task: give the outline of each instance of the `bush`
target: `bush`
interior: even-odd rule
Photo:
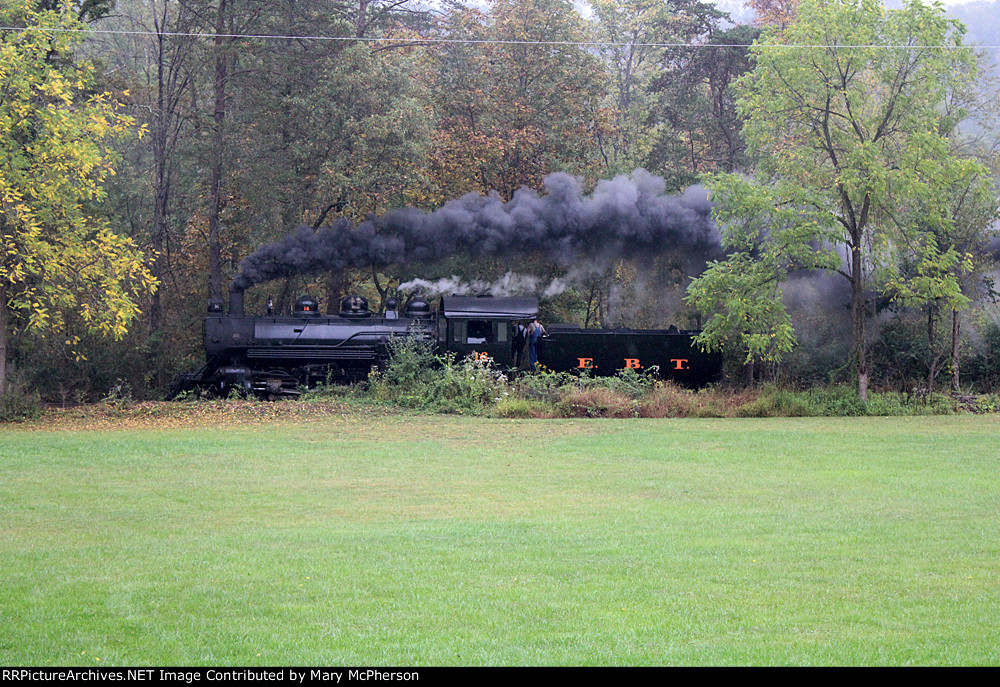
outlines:
[[[456,361],[452,353],[440,358],[441,366],[440,372],[433,378],[427,389],[428,396],[425,402],[417,406],[442,412],[471,411],[498,403],[509,394],[506,376],[495,368],[491,359],[483,358],[476,360],[471,357]]]
[[[34,419],[41,415],[43,408],[39,392],[35,389],[29,389],[18,376],[12,374],[8,379],[8,387],[6,393],[0,396],[0,422],[16,422]]]
[[[657,376],[660,370],[656,365],[642,372],[638,372],[631,368],[623,368],[613,377],[603,379],[601,385],[616,393],[634,399],[639,399],[645,397],[653,390],[657,383]]]
[[[954,403],[949,397],[942,394],[911,396],[894,392],[870,392],[868,402],[862,401],[856,390],[847,386],[832,386],[802,391],[797,391],[767,387],[754,399],[738,407],[734,415],[740,417],[857,416],[890,416],[948,414],[954,411]]]
[[[983,391],[995,391],[1000,389],[1000,319],[996,315],[992,318],[987,318],[980,326],[978,344],[972,353],[962,359],[961,370],[963,386],[971,381],[974,388]]]
[[[564,372],[556,372],[543,368],[539,371],[519,375],[514,383],[513,391],[518,396],[529,400],[550,403],[557,403],[565,392],[582,389],[589,384],[589,375],[576,375]]]
[[[963,404],[964,409],[977,414],[984,413],[995,413],[1000,412],[1000,395],[994,394],[989,394],[971,398],[971,401]]]
[[[419,335],[404,337],[393,337],[388,341],[389,355],[389,363],[384,371],[374,373],[370,379],[374,384],[388,390],[391,395],[403,395],[420,390],[431,381],[435,373],[434,369],[439,363],[434,342]]]
[[[735,414],[738,417],[797,417],[810,416],[814,414],[807,395],[801,392],[773,387],[765,387],[755,399],[738,407]]]
[[[706,395],[697,393],[668,382],[661,382],[656,384],[646,396],[640,406],[639,412],[640,416],[650,418],[722,416],[717,410],[709,411],[705,402]]]
[[[385,371],[374,371],[369,379],[373,395],[377,400],[386,401],[410,408],[440,412],[479,412],[508,396],[509,390],[506,376],[494,367],[492,360],[485,358],[476,360],[471,357],[456,361],[454,354],[436,355],[434,342],[413,335],[406,338],[394,339],[390,342],[390,359]]]
[[[428,412],[489,414],[509,418],[576,417],[626,418],[631,417],[659,418],[674,417],[784,417],[943,414],[954,412],[957,407],[973,412],[989,412],[997,404],[995,399],[962,403],[940,394],[909,395],[891,392],[870,392],[868,402],[862,402],[853,386],[836,385],[801,391],[770,385],[758,390],[734,391],[716,387],[694,391],[654,379],[655,371],[620,370],[614,377],[593,378],[589,373],[554,372],[546,369],[517,376],[513,382],[488,359],[456,359],[453,354],[438,355],[433,342],[420,337],[395,338],[390,344],[391,357],[385,371],[374,371],[369,379],[369,390],[374,399]]]
[[[639,402],[606,388],[598,387],[568,392],[557,405],[557,413],[562,417],[578,418],[583,417],[610,418],[618,418],[639,417]]]

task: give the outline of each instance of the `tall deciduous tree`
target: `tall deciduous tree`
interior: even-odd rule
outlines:
[[[488,15],[474,10],[455,11],[446,18],[444,36],[470,42],[444,46],[437,54],[431,70],[438,131],[432,166],[441,186],[441,200],[467,191],[496,191],[507,198],[524,185],[538,188],[543,177],[554,170],[584,173],[596,166],[595,131],[608,125],[610,119],[600,106],[605,89],[602,68],[598,59],[576,43],[585,39],[583,20],[567,0],[491,0]]]
[[[692,183],[702,174],[717,171],[733,172],[744,167],[745,147],[740,135],[742,120],[737,113],[731,85],[751,68],[750,47],[759,35],[759,30],[749,26],[737,26],[726,30],[712,29],[698,45],[671,47],[664,51],[660,73],[651,81],[650,90],[657,95],[655,115],[663,124],[657,130],[648,155],[650,168],[661,170],[681,188]]]
[[[715,137],[716,132],[707,132],[704,101],[701,87],[705,73],[718,68],[719,52],[702,46],[711,41],[725,15],[710,4],[699,0],[589,0],[595,19],[593,30],[601,44],[598,50],[606,62],[611,86],[611,108],[615,125],[610,137],[597,140],[609,172],[628,172],[638,166],[662,170],[662,143],[686,136],[692,128],[687,121],[679,124],[676,112],[689,113],[697,109],[698,126],[706,133],[705,138]],[[728,91],[727,84],[719,83],[724,91]],[[698,173],[689,173],[687,182]]]
[[[738,84],[738,109],[747,120],[743,132],[759,162],[753,180],[721,176],[713,191],[724,233],[737,254],[715,266],[691,289],[696,304],[714,285],[753,278],[756,271],[741,271],[746,256],[769,255],[768,277],[780,281],[790,268],[821,266],[838,271],[851,285],[852,357],[860,395],[866,399],[870,372],[867,339],[868,301],[877,271],[894,263],[891,254],[905,237],[912,243],[926,225],[950,225],[950,190],[977,167],[951,154],[941,131],[941,106],[947,94],[963,85],[974,73],[974,53],[961,49],[963,28],[945,15],[940,5],[928,6],[916,0],[897,11],[886,11],[877,0],[803,0],[792,23],[780,35],[770,32],[754,48],[756,67]],[[896,223],[899,208],[920,205],[922,226]],[[758,295],[780,313],[780,290]],[[749,214],[759,220],[750,236],[740,228]],[[722,340],[703,334],[702,341],[709,346],[720,345]],[[772,212],[782,216],[780,225],[765,221]],[[801,216],[788,215],[787,208],[801,210]],[[722,311],[732,310],[733,302],[721,304]],[[951,257],[944,251],[937,257],[945,262]],[[803,252],[803,246],[822,248]]]
[[[14,12],[4,11],[4,22],[21,21],[24,30],[7,30],[0,34],[0,137],[0,395],[6,391],[7,338],[12,328],[27,327],[60,331],[69,313],[87,328],[120,338],[138,311],[135,297],[155,284],[134,243],[113,233],[94,216],[94,204],[103,198],[102,184],[113,171],[113,158],[105,145],[109,138],[125,132],[133,122],[107,94],[90,94],[92,67],[73,61],[73,49],[79,42],[83,27],[71,12],[36,11],[27,3]]]
[[[423,49],[404,47],[405,41],[354,40],[411,36],[413,28],[427,23],[427,14],[414,9],[410,0],[340,3],[311,0],[269,7],[260,17],[259,31],[268,35],[338,36],[342,40],[247,40],[242,43],[241,69],[230,79],[236,105],[227,126],[236,155],[229,176],[233,200],[225,216],[231,228],[243,230],[257,241],[273,240],[300,223],[317,228],[341,216],[356,221],[408,202],[408,194],[423,176],[430,125],[423,84],[414,75],[414,63]],[[343,293],[351,289],[352,273],[336,270],[329,275],[326,287],[332,307],[336,308]],[[279,308],[292,299],[288,280],[275,301]],[[239,250],[249,252],[253,247],[244,244]]]

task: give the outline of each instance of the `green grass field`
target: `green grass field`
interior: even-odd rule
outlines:
[[[402,665],[715,665],[1000,664],[1000,416],[735,420],[516,421],[414,415],[395,417],[354,410],[305,422],[295,418],[203,428],[1,427],[0,442],[0,665],[270,665],[303,664]]]

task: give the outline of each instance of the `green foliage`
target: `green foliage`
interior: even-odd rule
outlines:
[[[796,417],[809,416],[814,414],[807,399],[800,393],[782,389],[764,389],[756,399],[738,408],[736,413],[736,417],[775,417],[779,416]]]
[[[973,398],[971,403],[967,408],[970,412],[977,413],[1000,413],[1000,395],[994,394],[989,394]]]
[[[404,337],[392,337],[388,343],[390,355],[389,363],[384,371],[374,371],[370,377],[370,382],[375,387],[393,395],[413,393],[430,383],[436,373],[435,368],[439,362],[435,343],[431,340],[417,335]]]
[[[338,215],[358,222],[370,213],[380,213],[407,203],[422,185],[424,165],[431,133],[423,81],[413,78],[416,67],[408,53],[374,50],[370,43],[346,44],[336,51],[302,53],[300,48],[264,41],[252,43],[250,51],[258,67],[241,76],[239,86],[254,93],[234,115],[233,128],[243,155],[255,160],[281,160],[280,164],[259,164],[235,169],[233,175],[246,200],[228,214],[242,224],[253,226],[261,221],[255,208],[273,207],[273,215],[266,220],[268,236],[282,235],[294,224],[327,223]],[[282,88],[271,87],[276,74],[282,75]],[[315,25],[301,30],[316,31]]]
[[[509,396],[504,398],[496,405],[495,414],[498,417],[523,419],[549,417],[551,414],[551,406],[544,402]]]
[[[724,14],[711,4],[694,0],[587,0],[594,17],[591,30],[599,44],[594,48],[604,60],[609,85],[605,108],[613,118],[613,127],[596,138],[609,174],[628,173],[637,167],[662,170],[672,187],[681,188],[695,181],[701,168],[718,164],[729,170],[731,157],[739,154],[728,146],[740,147],[732,101],[727,92],[728,77],[746,68],[748,51],[745,47],[708,49],[703,45],[715,43],[731,46],[740,43],[739,34],[745,31],[722,32],[720,28]],[[694,43],[699,44],[697,48],[678,47]]]
[[[433,341],[417,336],[398,337],[390,341],[390,359],[385,371],[373,371],[369,379],[372,394],[376,400],[391,402],[404,407],[439,412],[482,412],[500,401],[509,394],[506,376],[494,367],[492,360],[467,358],[456,360],[453,354],[438,355]]]
[[[566,417],[792,417],[949,414],[956,411],[956,402],[946,395],[921,393],[872,392],[865,402],[855,389],[839,385],[819,386],[803,391],[769,384],[758,391],[737,392],[712,388],[693,391],[656,380],[655,371],[622,370],[612,378],[543,370],[518,376],[512,384],[489,363],[438,355],[429,341],[411,337],[393,340],[391,361],[384,372],[374,372],[370,379],[370,394],[377,400],[419,410],[449,413],[484,413],[513,418]],[[971,401],[960,408],[970,412],[989,412],[989,400],[980,403]]]
[[[2,108],[21,102],[25,77],[46,81],[30,94],[28,118],[6,117],[14,142],[37,136],[34,147],[9,153],[0,184],[36,181],[40,197],[29,195],[44,229],[3,230],[0,273],[10,305],[8,353],[45,400],[97,399],[119,378],[128,380],[137,399],[153,397],[175,373],[199,367],[208,262],[206,161],[222,162],[220,254],[224,279],[243,255],[301,222],[310,226],[407,205],[430,209],[463,191],[498,189],[504,196],[556,169],[595,179],[644,165],[678,188],[706,172],[742,170],[759,160],[751,178],[712,176],[712,190],[730,257],[711,267],[683,307],[676,304],[691,267],[671,254],[649,261],[622,260],[541,306],[546,320],[646,327],[705,327],[702,344],[727,347],[727,363],[754,362],[764,378],[800,384],[846,380],[851,358],[827,321],[818,326],[784,311],[782,281],[792,269],[843,267],[830,246],[846,256],[840,200],[870,197],[862,295],[870,307],[873,288],[902,311],[962,304],[972,293],[986,251],[981,228],[997,207],[981,204],[983,169],[962,159],[954,136],[975,74],[965,51],[937,50],[921,54],[882,47],[808,51],[787,46],[827,32],[844,46],[865,40],[916,44],[939,38],[954,46],[958,30],[931,6],[885,14],[872,2],[834,2],[804,10],[803,20],[750,46],[761,29],[744,25],[727,29],[717,7],[697,0],[594,0],[587,18],[565,0],[501,0],[464,7],[452,2],[432,21],[409,3],[228,2],[236,33],[396,38],[397,44],[356,41],[178,40],[176,34],[214,32],[218,4],[157,2],[120,4],[97,28],[150,30],[87,44],[95,69],[78,60],[81,44],[68,32],[4,33],[4,51],[30,50],[23,70],[8,69]],[[282,309],[304,290],[335,297],[355,290],[375,300],[401,278],[426,277],[438,267],[415,262],[379,274],[376,286],[367,270],[295,278],[247,293],[247,312],[260,312],[266,294]],[[876,343],[872,385],[900,388],[946,348],[946,337],[927,347],[891,332],[891,346]],[[496,278],[511,269],[549,280],[564,274],[539,254],[528,258],[451,256],[440,262],[441,276]],[[75,2],[65,18],[55,19],[56,0],[4,0],[0,7],[7,26],[80,27],[72,12],[96,19],[112,4],[103,0]],[[993,356],[982,353],[976,325],[967,327],[962,381],[979,389],[1000,385]],[[844,159],[824,160],[822,142],[808,137],[819,121],[794,104],[831,96],[831,124],[855,123],[869,136],[857,143],[853,126],[835,126],[829,134]],[[568,391],[606,382],[533,376],[513,383],[554,404]],[[115,287],[104,277],[128,272],[111,257],[137,257],[140,249],[152,259],[160,290],[147,300],[148,277],[137,273]],[[220,55],[228,57],[220,135],[215,137],[215,69]],[[510,39],[504,44],[405,44],[417,37]],[[900,66],[921,75],[894,99],[889,74]],[[876,137],[879,107],[893,103],[888,134]],[[112,347],[90,329],[120,332],[127,323],[131,332]],[[72,188],[80,202],[51,203],[51,190]],[[815,65],[832,75],[846,65],[847,84],[816,78]],[[122,136],[116,125],[132,129],[126,111],[150,136]],[[634,399],[642,394],[620,379],[606,387]],[[750,122],[751,157],[738,135],[744,119]],[[93,167],[77,176],[65,165],[74,159]],[[731,84],[753,66],[739,88],[740,113]],[[86,111],[105,117],[107,136]],[[336,388],[324,393],[352,397],[361,392]],[[564,45],[520,43],[556,39]]]
[[[71,319],[67,324],[70,330],[66,337],[43,336],[41,332],[31,331],[22,333],[15,342],[13,353],[25,383],[38,391],[45,400],[56,403],[99,401],[111,388],[123,380],[127,382],[136,400],[148,400],[154,397],[150,378],[153,367],[150,362],[151,353],[148,343],[148,334],[139,327],[133,327],[120,341],[110,342],[99,334],[85,331],[78,322]],[[176,374],[190,372],[200,364],[193,359],[183,367],[171,371]]]
[[[306,388],[302,389],[299,399],[306,402],[324,402],[334,400],[341,401],[349,401],[360,398],[364,395],[359,386],[327,382],[318,385],[311,389]]]
[[[561,397],[564,391],[583,388],[588,383],[589,377],[562,372],[556,372],[543,368],[537,372],[518,376],[514,385],[516,393],[520,396],[529,400],[553,403]]]
[[[692,14],[670,24],[681,27],[689,33],[671,41],[676,44],[663,49],[660,72],[655,75],[648,89],[657,96],[654,107],[656,125],[643,132],[649,143],[645,164],[647,168],[660,170],[679,188],[695,183],[704,172],[744,170],[749,163],[741,133],[743,120],[736,110],[732,84],[752,66],[750,46],[759,38],[760,29],[754,26],[739,25],[724,29],[725,23],[712,14],[717,9],[706,2],[678,3]]]
[[[622,368],[614,377],[604,378],[598,378],[600,384],[613,392],[634,399],[642,398],[648,395],[656,385],[659,372],[658,366],[653,366],[640,372],[630,368]]]
[[[35,11],[28,2],[19,5],[29,31],[5,31],[0,38],[0,189],[0,365],[5,363],[8,311],[15,316],[9,323],[12,329],[64,332],[69,318],[79,323],[83,329],[120,339],[139,312],[138,297],[156,286],[134,242],[111,231],[107,225],[94,217],[94,208],[105,197],[104,184],[114,173],[115,158],[109,143],[129,130],[134,122],[108,92],[93,92],[93,68],[89,63],[73,61],[73,53],[82,40],[82,25],[67,11]],[[4,376],[0,368],[0,393],[4,386]],[[76,341],[71,336],[66,343],[71,348]]]
[[[433,405],[445,410],[474,410],[496,404],[508,393],[507,379],[503,373],[495,368],[491,359],[476,360],[470,356],[457,361],[453,355],[449,354],[442,357],[441,373],[430,389],[430,401]]]
[[[771,260],[754,258],[748,253],[735,253],[724,261],[710,263],[701,276],[692,281],[688,289],[687,302],[701,312],[713,313],[695,340],[701,350],[712,351],[732,348],[745,353],[745,364],[757,361],[780,361],[782,354],[791,350],[796,343],[791,322],[780,296],[780,280],[787,270],[775,264],[776,255],[769,256]]]
[[[747,360],[777,360],[795,344],[778,285],[793,270],[808,268],[836,269],[850,280],[852,296],[852,354],[862,395],[867,390],[866,307],[873,274],[880,283],[890,282],[897,297],[913,303],[944,299],[956,308],[967,304],[958,282],[969,266],[963,253],[934,235],[932,229],[951,228],[955,220],[956,189],[966,186],[982,198],[986,171],[981,164],[953,154],[946,137],[954,122],[945,120],[942,106],[948,96],[964,88],[974,78],[976,62],[971,51],[949,49],[961,45],[963,28],[945,15],[942,7],[913,2],[903,9],[886,11],[877,0],[804,1],[788,28],[769,30],[754,48],[756,67],[738,82],[738,110],[747,119],[743,131],[757,166],[752,179],[720,174],[708,179],[725,244],[733,253],[692,284],[688,301],[711,316],[699,341],[705,347],[735,346],[746,353]],[[917,254],[915,274],[890,278],[898,253],[911,247]],[[939,46],[943,49],[919,49],[910,46]]]
[[[797,391],[776,387],[766,387],[750,402],[740,406],[734,414],[738,417],[825,417],[939,415],[954,413],[954,402],[944,394],[920,395],[908,395],[895,392],[871,392],[867,401],[861,399],[856,389],[845,386],[816,387],[806,391]]]

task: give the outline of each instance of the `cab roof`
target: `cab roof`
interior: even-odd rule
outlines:
[[[446,318],[467,319],[487,319],[518,320],[534,318],[538,312],[538,299],[533,297],[449,296],[441,298],[441,308]]]

